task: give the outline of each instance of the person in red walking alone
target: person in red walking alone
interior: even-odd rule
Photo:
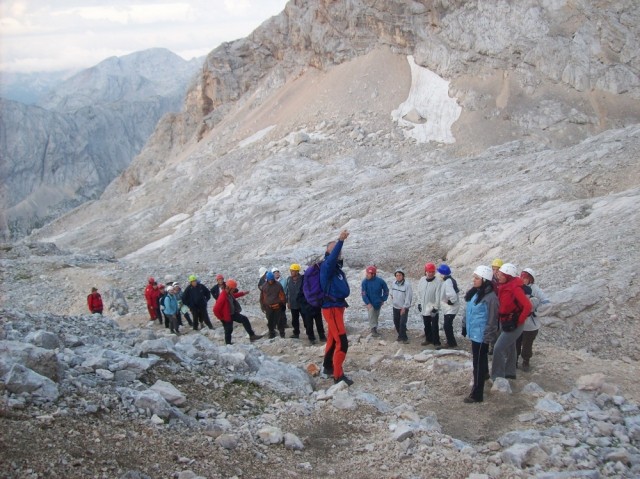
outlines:
[[[98,314],[102,315],[103,311],[103,302],[101,296],[98,292],[97,287],[92,287],[91,292],[87,297],[87,302],[89,310],[92,314]]]
[[[157,283],[153,277],[148,277],[148,283],[145,289],[144,294],[147,306],[148,311],[150,316],[150,322],[158,319],[162,325],[162,319],[159,308],[159,300],[161,293],[158,287]]]

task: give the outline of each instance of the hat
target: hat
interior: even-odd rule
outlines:
[[[376,266],[372,265],[366,268],[366,273],[373,274],[375,275],[377,273],[377,269]]]
[[[229,279],[226,283],[227,287],[231,289],[233,289],[237,288],[238,284],[237,283],[234,279]]]
[[[513,277],[517,277],[517,269],[515,265],[510,263],[505,263],[500,267],[499,271],[506,275]]]
[[[394,273],[394,274],[401,273],[404,277],[405,275],[405,273],[403,269],[399,268],[397,268]]]
[[[215,279],[218,280],[224,280],[224,276],[221,274],[217,274]]]
[[[290,269],[292,271],[300,271],[301,268],[299,264],[296,263],[292,263],[294,264],[291,264]]]
[[[473,273],[473,274],[478,276],[486,280],[491,281],[493,277],[493,272],[491,268],[487,266],[483,265],[478,265],[480,266],[477,266]]]
[[[433,263],[430,262],[425,264],[425,272],[435,272],[436,270],[436,265]]]
[[[171,284],[170,286],[168,286],[166,290],[167,290],[168,293],[170,293],[174,292],[174,288]]]
[[[160,289],[164,289],[165,287],[165,285],[161,283],[158,285],[159,290]]]
[[[91,288],[92,293],[93,292],[94,292],[98,290],[98,288],[94,286]]]
[[[190,282],[197,281],[197,277],[195,275],[191,275],[188,277],[188,281]]]
[[[259,276],[261,277],[267,272],[267,268],[264,267],[260,267],[259,270]]]
[[[449,266],[448,265],[443,263],[437,269],[438,273],[439,273],[445,276],[449,276],[451,274],[451,270]]]
[[[535,281],[535,273],[533,269],[529,268],[524,268],[521,273],[521,277],[523,273],[524,274],[528,274],[531,278],[531,282],[534,283]]]
[[[280,271],[279,267],[273,267],[271,270],[271,272],[275,273],[276,272],[280,272]]]
[[[495,259],[494,259],[491,265],[492,267],[496,267],[500,268],[504,263],[501,259],[497,258]]]
[[[178,282],[174,282],[173,281],[172,286],[177,287],[179,288],[180,286]]]
[[[155,283],[156,282],[154,278],[155,277],[149,277],[148,279],[148,283],[151,284]]]
[[[275,276],[274,276],[273,272],[267,272],[266,275],[266,279],[267,281],[271,280],[275,280]]]

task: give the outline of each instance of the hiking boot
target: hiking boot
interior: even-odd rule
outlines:
[[[379,337],[381,336],[377,330],[377,328],[375,327],[371,329],[371,333],[372,337]]]
[[[254,335],[250,335],[249,340],[250,338],[250,342],[254,342],[262,338],[265,335],[260,335],[252,334]]]
[[[319,336],[319,340],[321,343],[325,343],[327,342],[327,338],[325,336],[321,336],[320,338]]]
[[[331,368],[323,367],[323,368],[322,372],[327,376],[333,376],[334,372],[333,368]]]
[[[276,337],[276,333],[272,331],[270,331],[269,334],[268,338],[271,339],[277,338]]]
[[[528,361],[524,361],[522,365],[522,371],[525,372],[529,372],[530,370],[530,365]]]
[[[409,342],[408,338],[405,338],[399,341],[404,344],[409,344]]]
[[[505,378],[508,379],[516,380],[517,379],[516,375],[505,375]]]
[[[310,344],[312,345],[316,345],[317,343],[318,342],[314,339],[309,339]]]
[[[293,339],[299,339],[299,334],[295,334],[295,333],[291,335],[290,338]]]
[[[334,379],[334,383],[338,383],[341,381],[345,382],[348,386],[354,385],[352,384],[355,382],[343,374],[341,377],[337,378]]]
[[[422,341],[421,345],[424,346],[428,346],[432,344],[430,341],[426,340]]]
[[[463,402],[466,403],[479,403],[483,401],[474,398],[470,396],[469,396],[465,398],[464,398]]]

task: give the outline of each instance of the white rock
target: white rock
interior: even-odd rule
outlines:
[[[275,444],[279,444],[283,442],[284,437],[283,433],[281,429],[273,426],[265,426],[258,431],[258,439],[265,444],[270,445]]]
[[[493,384],[491,390],[493,392],[507,393],[510,394],[512,393],[511,387],[508,380],[505,378],[496,378],[493,382]]]
[[[301,440],[294,434],[289,432],[284,434],[284,445],[286,449],[295,450],[303,450],[304,446]]]
[[[112,372],[106,369],[96,369],[95,374],[100,378],[106,380],[113,380],[115,376],[116,375]]]
[[[181,405],[186,402],[186,398],[184,394],[176,388],[170,383],[162,380],[158,380],[151,387],[150,389],[157,392],[168,402],[175,405]]]

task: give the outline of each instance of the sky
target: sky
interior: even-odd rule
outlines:
[[[111,56],[120,56],[154,47],[167,48],[187,60],[207,54],[222,43],[247,36],[264,21],[282,11],[288,0],[0,0],[0,72],[20,72],[25,73],[87,68]]]

